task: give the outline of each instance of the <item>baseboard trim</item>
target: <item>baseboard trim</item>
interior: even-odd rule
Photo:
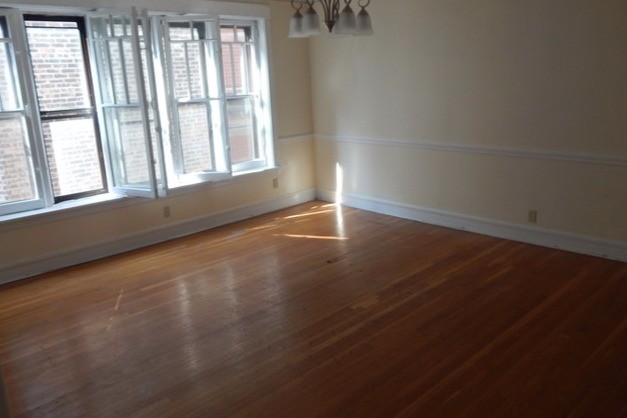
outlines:
[[[201,217],[172,224],[120,237],[113,240],[100,242],[87,247],[77,248],[19,262],[8,266],[3,266],[0,272],[0,284],[8,283],[63,268],[121,253],[188,235],[292,206],[307,202],[315,199],[316,193],[314,188],[284,195],[275,199],[244,205],[213,213]]]
[[[627,244],[557,231],[519,225],[493,220],[426,208],[375,198],[353,195],[342,195],[341,203],[346,206],[450,228],[461,230],[532,244],[553,248],[557,248],[573,252],[627,262]],[[336,193],[331,191],[318,189],[317,198],[325,201],[336,202]]]

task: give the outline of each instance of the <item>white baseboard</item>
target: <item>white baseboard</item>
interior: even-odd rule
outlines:
[[[582,254],[597,256],[622,261],[627,261],[627,245],[622,243],[562,232],[492,220],[415,206],[379,199],[354,195],[342,195],[342,204],[347,206],[374,212],[456,229],[548,247],[561,249]],[[317,194],[318,199],[332,202],[336,202],[336,192],[318,189]]]
[[[120,237],[113,240],[96,243],[91,246],[71,249],[2,267],[0,274],[0,284],[11,282],[43,273],[129,251],[150,245],[199,232],[220,226],[314,200],[316,196],[314,188],[294,193],[284,195],[276,199],[235,207],[219,212],[211,213],[199,218],[183,221]]]

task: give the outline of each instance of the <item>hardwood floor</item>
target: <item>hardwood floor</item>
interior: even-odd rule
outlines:
[[[15,417],[532,417],[627,417],[627,264],[447,229],[318,202],[311,203],[118,256],[47,274],[0,288],[0,354],[10,406]]]

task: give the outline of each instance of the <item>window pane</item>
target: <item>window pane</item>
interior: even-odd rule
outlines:
[[[235,30],[236,38],[237,42],[252,42],[252,35],[251,37],[252,32],[249,27],[243,28],[245,27],[236,27]]]
[[[252,94],[254,90],[252,75],[252,53],[254,49],[252,33],[253,33],[252,27],[221,26],[221,36],[223,43],[223,53],[222,58],[226,92],[229,95],[239,95]]]
[[[178,114],[183,164],[183,173],[190,173],[204,171],[212,171],[214,168],[212,153],[210,129],[207,122],[208,119],[207,108],[205,104],[187,104],[178,106]]]
[[[98,151],[98,146],[94,129],[94,124],[91,117],[42,122],[42,127],[51,180],[55,197],[99,190],[104,188]]]
[[[123,57],[123,62],[125,66],[124,71],[125,77],[126,75],[128,94],[129,98],[127,103],[132,103],[134,104],[139,102],[138,95],[137,82],[135,74],[135,62],[133,54],[133,49],[132,44],[130,39],[125,39],[122,41]],[[145,72],[145,65],[142,66]],[[143,50],[143,45],[139,47]]]
[[[7,203],[35,199],[37,195],[31,162],[27,146],[28,140],[22,116],[10,117],[5,117],[0,118],[0,168],[0,203]]]
[[[234,75],[234,82],[235,94],[247,94],[250,90],[248,87],[248,77],[246,59],[246,54],[245,45],[233,45],[232,52],[232,63]]]
[[[227,45],[223,44],[222,51],[222,62],[224,78],[225,92],[228,95],[235,95],[235,90],[236,78],[234,72],[232,61],[232,45]]]
[[[210,21],[201,21],[197,22],[173,22],[169,23],[170,42],[169,47],[171,60],[170,65],[171,76],[173,83],[173,93],[175,98],[183,100],[219,97],[219,78],[216,70],[215,59],[217,55],[216,42],[207,39],[211,38],[215,25]]]
[[[190,25],[187,21],[186,23],[169,23],[169,36],[171,41],[178,41],[191,40],[193,39],[192,35],[192,31]]]
[[[227,107],[227,113],[229,130],[231,161],[234,164],[255,159],[259,157],[258,153],[253,112],[252,104],[250,98],[245,99],[229,100]]]
[[[203,70],[202,59],[202,51],[200,42],[187,43],[187,54],[189,69],[189,78],[191,97],[194,98],[202,98],[206,97],[201,77],[207,73]]]
[[[8,26],[6,17],[2,16],[0,16],[0,39],[4,38],[8,38],[9,34],[8,33],[7,26]]]
[[[132,31],[131,26],[130,17],[123,16],[117,17],[117,16],[112,19],[113,25],[113,33],[111,33],[110,25],[109,24],[108,36],[121,37],[130,36]]]
[[[12,58],[14,56],[11,45],[7,43],[1,42],[0,45],[0,111],[4,111],[17,110],[21,107],[13,73],[15,67]]]
[[[104,104],[138,104],[138,98],[137,83],[135,69],[135,62],[132,43],[130,37],[117,38],[105,37],[109,32],[110,25],[105,25],[102,18],[91,19],[92,30],[98,34],[98,38],[94,41],[96,61],[101,87],[102,100]],[[144,42],[140,42],[143,72],[146,73]],[[125,25],[114,24],[114,33],[121,34],[125,29]]]
[[[185,43],[179,42],[171,43],[170,52],[171,50],[171,62],[174,96],[179,99],[189,98],[189,88],[188,75],[185,56]]]
[[[49,111],[86,108],[90,106],[80,33],[75,22],[40,22],[26,21],[27,31],[31,59],[37,92],[41,111]]]
[[[113,97],[109,99],[108,103],[119,103],[124,104],[128,103],[128,99],[126,91],[127,81],[126,68],[123,49],[121,43],[117,40],[107,40],[107,45],[110,62],[108,63],[111,65],[106,67],[106,75],[111,78],[111,85],[113,89]]]
[[[138,108],[107,108],[105,114],[107,135],[109,142],[116,186],[140,186],[144,187],[150,183],[150,177],[141,112]]]
[[[232,26],[221,26],[220,33],[221,38],[222,42],[235,42],[236,40],[234,29],[236,29]]]

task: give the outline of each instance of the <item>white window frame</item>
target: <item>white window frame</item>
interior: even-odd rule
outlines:
[[[107,158],[107,169],[110,190],[120,195],[154,198],[165,194],[165,173],[156,161],[163,161],[160,115],[157,100],[148,100],[157,97],[152,49],[152,33],[147,11],[132,8],[129,13],[90,13],[86,15],[90,48],[90,58],[92,62],[92,75],[98,86],[95,93],[99,115],[101,135]],[[147,183],[143,184],[129,184],[121,179],[123,173],[116,166],[124,156],[120,157],[124,152],[121,145],[114,143],[112,135],[107,130],[110,126],[107,111],[124,108],[139,110],[141,116],[146,162]],[[130,81],[134,81],[138,102],[131,102],[129,95],[129,76],[124,74],[126,103],[118,103],[114,94],[113,80],[106,80],[102,68],[112,63],[103,62],[99,53],[101,44],[111,41],[116,41],[121,49],[121,38],[130,38],[134,68]],[[115,19],[123,21],[129,19],[131,33],[120,38],[114,35],[94,37],[95,32],[94,21],[108,21],[111,26]],[[144,72],[140,45],[139,28],[141,24],[145,50],[143,56],[147,68]],[[151,108],[154,120],[155,130],[151,133],[150,116]],[[107,90],[112,100],[106,100],[104,90]],[[149,77],[144,80],[144,73]],[[124,54],[120,58],[124,62]]]
[[[11,71],[17,98],[20,102],[18,108],[10,111],[0,112],[0,117],[15,115],[21,115],[26,133],[28,137],[24,146],[28,148],[29,160],[32,179],[35,183],[34,191],[37,195],[34,199],[0,204],[0,215],[24,211],[39,209],[53,204],[54,200],[51,189],[44,186],[50,183],[43,142],[38,139],[43,137],[39,122],[39,112],[37,99],[34,87],[34,77],[31,71],[26,69],[31,69],[22,15],[21,11],[10,9],[0,9],[0,15],[6,19],[9,35],[9,41],[2,43],[8,43],[12,52],[12,59],[15,66]]]
[[[253,126],[255,137],[255,146],[258,150],[260,157],[238,163],[232,164],[233,172],[242,172],[254,170],[267,166],[267,155],[265,147],[265,130],[267,125],[263,116],[264,97],[265,98],[262,79],[264,71],[261,56],[260,24],[257,20],[227,19],[222,19],[220,27],[224,26],[245,27],[250,27],[253,34],[253,43],[252,41],[255,68],[252,69],[258,79],[254,82],[248,79],[247,84],[251,83],[257,87],[258,91],[242,94],[230,94],[225,90],[225,107],[228,107],[228,102],[232,100],[250,100],[253,111]],[[228,113],[226,124],[228,136],[229,128]],[[232,44],[247,44],[237,41]],[[224,47],[221,47],[221,53],[225,54]],[[221,45],[228,42],[221,40]]]
[[[219,16],[213,15],[195,15],[190,17],[172,16],[153,16],[153,26],[159,40],[159,48],[158,55],[163,73],[163,91],[162,98],[166,103],[162,108],[162,119],[168,121],[167,125],[168,139],[163,146],[169,150],[165,159],[168,175],[170,182],[169,187],[173,188],[206,181],[217,181],[227,179],[232,176],[231,164],[228,152],[228,138],[226,128],[226,117],[224,107],[224,86],[220,59]],[[182,102],[176,97],[173,76],[173,62],[168,31],[168,23],[190,23],[193,22],[212,22],[215,26],[215,38],[205,42],[215,42],[217,50],[216,62],[214,69],[217,74],[217,85],[218,93],[216,97],[210,97],[209,87],[205,84],[205,97],[199,98],[189,97],[187,101]],[[215,166],[213,171],[200,171],[189,173],[184,172],[182,157],[182,139],[179,135],[180,125],[178,112],[179,106],[193,103],[206,104],[208,115],[206,120],[211,136],[213,131],[218,130],[219,138],[209,138],[213,162]],[[217,112],[222,123],[216,127],[212,121]],[[212,108],[212,102],[216,102],[217,108]],[[202,81],[207,84],[207,79]]]
[[[225,159],[228,169],[218,175],[197,177],[190,181],[176,182],[169,178],[171,172],[165,169],[167,156],[172,151],[161,137],[151,143],[150,135],[169,134],[168,128],[157,119],[152,133],[146,132],[146,153],[150,168],[150,186],[145,188],[118,187],[112,177],[112,157],[109,153],[109,138],[102,134],[102,143],[108,189],[118,196],[140,196],[152,198],[167,195],[172,187],[176,187],[230,179],[240,174],[276,168],[270,99],[270,84],[267,36],[267,19],[269,15],[269,7],[264,5],[224,2],[185,0],[136,0],[112,10],[109,0],[21,0],[19,7],[9,0],[0,0],[0,8],[6,5],[0,12],[7,20],[14,45],[16,70],[24,76],[18,79],[29,138],[38,198],[31,201],[0,204],[0,216],[38,209],[38,213],[54,205],[50,183],[41,129],[37,122],[38,110],[33,76],[30,67],[22,15],[27,14],[75,15],[85,18],[90,36],[89,19],[96,14],[134,13],[133,22],[141,21],[147,38],[154,34],[153,19],[148,16],[186,15],[191,21],[196,16],[210,16],[218,21],[218,35],[221,22],[254,22],[257,27],[256,38],[261,90],[259,104],[255,110],[259,123],[264,128],[260,135],[260,154],[264,157],[256,161],[231,165],[227,142]],[[89,55],[92,62],[92,74],[101,130],[106,126],[101,113],[100,81],[92,46],[90,41]],[[147,120],[147,112],[151,109],[155,118],[160,114],[161,101],[153,98],[149,103],[144,92],[141,104],[143,120]],[[151,97],[158,98],[164,96],[154,78],[148,81]],[[226,114],[226,97],[222,97],[222,110],[224,117],[222,127],[224,140],[228,141],[228,130]],[[160,56],[158,52],[148,52],[147,66],[152,67],[151,58]],[[159,78],[160,63],[147,72]],[[131,6],[148,7],[151,11],[131,12]],[[151,41],[146,41],[147,51],[156,44]],[[134,57],[138,57],[138,45],[134,42]],[[219,60],[219,73],[222,78],[221,60]],[[220,93],[225,96],[223,80]],[[138,90],[144,87],[144,83],[138,83]],[[169,112],[167,106],[161,114]],[[145,131],[150,128],[144,123]],[[141,67],[137,72],[142,73]]]

